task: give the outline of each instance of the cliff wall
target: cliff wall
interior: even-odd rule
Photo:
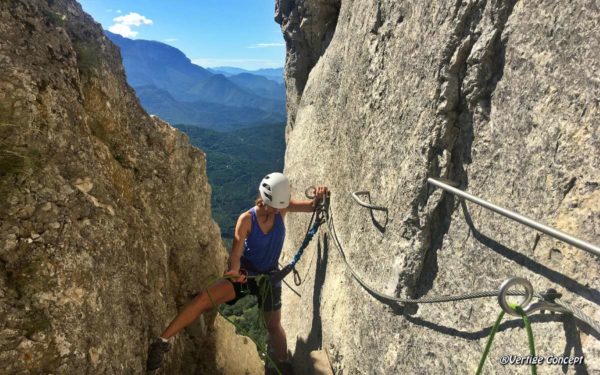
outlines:
[[[276,19],[281,25],[287,46],[286,75],[289,117],[285,171],[298,193],[311,184],[330,186],[332,220],[349,261],[364,280],[385,294],[414,297],[459,294],[482,290],[496,290],[506,277],[521,276],[530,280],[537,292],[556,287],[564,300],[580,308],[598,322],[600,318],[600,262],[599,258],[427,185],[427,177],[442,177],[456,182],[461,189],[596,244],[600,236],[600,79],[600,34],[597,3],[590,1],[460,1],[446,2],[347,0],[277,0]],[[381,302],[365,291],[345,268],[329,232],[323,230],[318,244],[311,245],[297,269],[306,278],[299,290],[302,297],[284,291],[283,321],[300,369],[311,350],[325,348],[337,374],[474,373],[491,327],[500,309],[494,298],[411,307]],[[580,373],[600,371],[600,336],[568,316],[537,313],[532,320],[539,355],[585,356],[585,366],[545,366],[544,373]],[[485,370],[499,374],[529,373],[527,366],[500,366],[498,361],[503,354],[527,355],[527,338],[519,318],[506,318],[492,348]],[[306,228],[306,217],[289,215],[285,254],[288,259],[300,244]],[[358,207],[349,194],[368,189],[372,204],[388,207],[387,214]]]
[[[223,271],[226,254],[217,227],[211,217],[210,190],[205,171],[204,153],[190,146],[187,137],[164,122],[146,115],[126,81],[118,49],[104,37],[102,30],[73,0],[12,0],[0,2],[0,202],[0,373],[108,374],[144,373],[147,345],[160,332],[190,296]],[[214,358],[235,339],[228,331],[225,340],[213,326],[214,313],[176,339],[163,373],[219,373],[224,365]],[[234,344],[236,352],[253,353],[250,347]]]

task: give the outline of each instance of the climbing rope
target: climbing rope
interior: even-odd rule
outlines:
[[[294,271],[294,282],[296,286],[300,286],[302,280],[299,273],[295,268],[295,266],[301,258],[311,241],[318,231],[319,227],[326,221],[325,214],[328,205],[326,200],[315,207],[312,215],[303,241],[290,262],[284,267],[270,276],[272,283],[276,283],[286,277],[290,272]],[[308,191],[310,188],[306,190],[308,195]]]
[[[566,309],[575,317],[579,320],[587,324],[591,328],[600,334],[600,326],[597,322],[593,320],[579,309],[573,306],[568,304],[563,301],[558,300],[553,302]]]
[[[480,375],[484,364],[487,357],[489,353],[492,343],[497,332],[499,328],[501,322],[504,316],[505,312],[506,311],[502,310],[501,311],[493,326],[489,336],[483,353],[479,363],[478,368],[475,375]]]
[[[510,308],[522,317],[528,336],[528,345],[531,358],[535,358],[536,357],[533,333],[528,316],[519,304],[511,304]],[[505,313],[504,308],[500,313],[492,329],[485,348],[479,363],[476,375],[480,375],[489,352],[496,333],[498,330]],[[537,366],[534,360],[531,363],[531,371],[532,375],[537,375]]]
[[[516,305],[514,307],[517,312],[522,316],[524,322],[528,337],[528,344],[531,358],[535,358],[536,355],[535,348],[534,338],[532,328],[528,316],[520,306]],[[531,363],[531,369],[532,375],[537,375],[537,367],[536,363]]]
[[[445,296],[423,297],[417,299],[405,298],[401,298],[381,293],[376,290],[364,281],[356,272],[349,262],[337,235],[333,221],[333,217],[330,211],[328,225],[329,231],[339,253],[346,266],[356,280],[368,291],[379,298],[403,304],[413,304],[436,303],[440,303],[458,301],[472,299],[492,297],[496,297],[500,294],[498,290],[490,291],[481,291],[452,296]],[[511,291],[510,295],[524,295],[524,292],[518,291]],[[542,298],[542,296],[537,293],[536,297]]]

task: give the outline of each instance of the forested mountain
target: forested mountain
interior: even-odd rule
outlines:
[[[126,71],[128,83],[135,88],[141,86],[152,85],[164,89],[178,99],[185,98],[185,92],[191,88],[197,82],[203,81],[214,75],[206,69],[192,63],[190,59],[181,51],[169,45],[155,41],[129,39],[105,30],[104,32],[112,42],[120,48],[124,66]]]
[[[263,97],[269,98],[277,100],[280,98],[285,97],[285,86],[274,81],[266,77],[248,73],[241,73],[241,74],[230,76],[229,80],[240,86],[256,93]]]
[[[257,193],[257,187],[261,179],[267,174],[274,171],[282,171],[285,151],[285,143],[284,138],[285,124],[281,123],[277,125],[265,126],[241,129],[225,133],[193,126],[177,125],[176,127],[189,135],[192,144],[206,152],[208,180],[212,187],[212,205],[213,217],[221,227],[222,237],[226,240],[232,240],[236,219],[242,211],[253,206]]]
[[[204,102],[200,100],[195,102],[179,102],[167,91],[151,85],[135,87],[136,93],[140,101],[149,113],[154,114],[171,123],[181,123],[208,128],[220,131],[229,131],[245,127],[276,123],[281,121],[280,115],[272,112],[266,111],[253,107],[235,107],[222,104]]]

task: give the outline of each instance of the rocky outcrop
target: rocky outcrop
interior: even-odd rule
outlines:
[[[495,290],[506,277],[521,276],[531,281],[538,292],[551,287],[564,294],[562,299],[582,309],[596,321],[600,320],[600,260],[596,257],[427,185],[427,177],[443,177],[457,182],[461,189],[597,244],[600,237],[600,145],[598,138],[600,84],[597,78],[600,67],[600,36],[597,26],[597,6],[589,1],[570,2],[464,1],[432,3],[422,2],[342,1],[338,16],[329,15],[329,1],[279,1],[277,7],[288,49],[286,76],[290,116],[285,171],[296,188],[322,183],[332,188],[332,217],[348,259],[365,281],[386,294],[413,297],[460,294],[480,290]],[[329,232],[323,232],[319,243],[306,252],[298,270],[308,276],[300,290],[301,298],[290,292],[284,292],[284,323],[299,369],[313,349],[325,348],[338,374],[447,373],[474,373],[499,306],[493,298],[407,308],[378,300],[363,290],[344,267]],[[574,373],[600,371],[600,336],[568,316],[537,313],[532,320],[539,355],[585,356],[585,366],[545,366],[542,371]],[[499,366],[502,354],[527,355],[526,335],[519,320],[507,318],[495,340],[486,368],[499,374],[529,373],[527,366]],[[306,217],[289,215],[285,254],[289,258],[304,237]],[[321,36],[319,13],[338,20],[330,42],[306,43],[308,29]],[[372,203],[389,208],[387,212],[370,212],[353,202],[350,192],[368,189]],[[306,84],[293,84],[306,75]]]
[[[159,333],[187,299],[224,270],[225,254],[216,225],[211,218],[210,187],[206,179],[204,153],[191,147],[185,135],[142,110],[131,88],[127,86],[118,49],[105,38],[100,27],[73,0],[11,0],[0,3],[0,207],[0,366],[2,373],[105,374],[143,373],[148,340]],[[215,340],[212,315],[176,339],[164,373],[220,373],[214,351],[226,345]]]
[[[296,111],[310,72],[328,46],[333,36],[337,22],[341,0],[322,0],[318,1],[296,0],[276,0],[275,21],[281,25],[287,48],[285,70],[285,81],[287,90],[286,97],[286,104],[288,116],[288,129],[292,129],[295,121]]]

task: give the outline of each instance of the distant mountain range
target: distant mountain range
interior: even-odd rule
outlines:
[[[221,227],[223,240],[230,246],[237,218],[242,211],[252,206],[256,193],[256,184],[269,172],[282,170],[285,151],[285,88],[283,84],[283,68],[252,71],[230,67],[206,69],[194,64],[180,50],[160,42],[130,39],[105,31],[108,38],[120,48],[128,82],[132,86],[146,111],[159,116],[189,135],[192,144],[202,148],[207,154],[207,173],[212,189],[212,207],[213,217]]]
[[[160,42],[143,40],[132,40],[105,30],[108,39],[120,47],[128,82],[135,90],[143,106],[149,113],[154,114],[170,122],[204,127],[224,131],[245,127],[281,123],[286,122],[285,101],[285,88],[282,83],[283,77],[283,69],[267,69],[251,72],[237,68],[225,67],[208,70],[196,65],[178,49]]]
[[[240,74],[248,73],[254,75],[262,76],[279,83],[284,83],[283,74],[283,68],[272,68],[255,70],[251,71],[235,67],[229,67],[225,66],[223,67],[208,68],[206,69],[215,74],[222,74],[228,77]]]

